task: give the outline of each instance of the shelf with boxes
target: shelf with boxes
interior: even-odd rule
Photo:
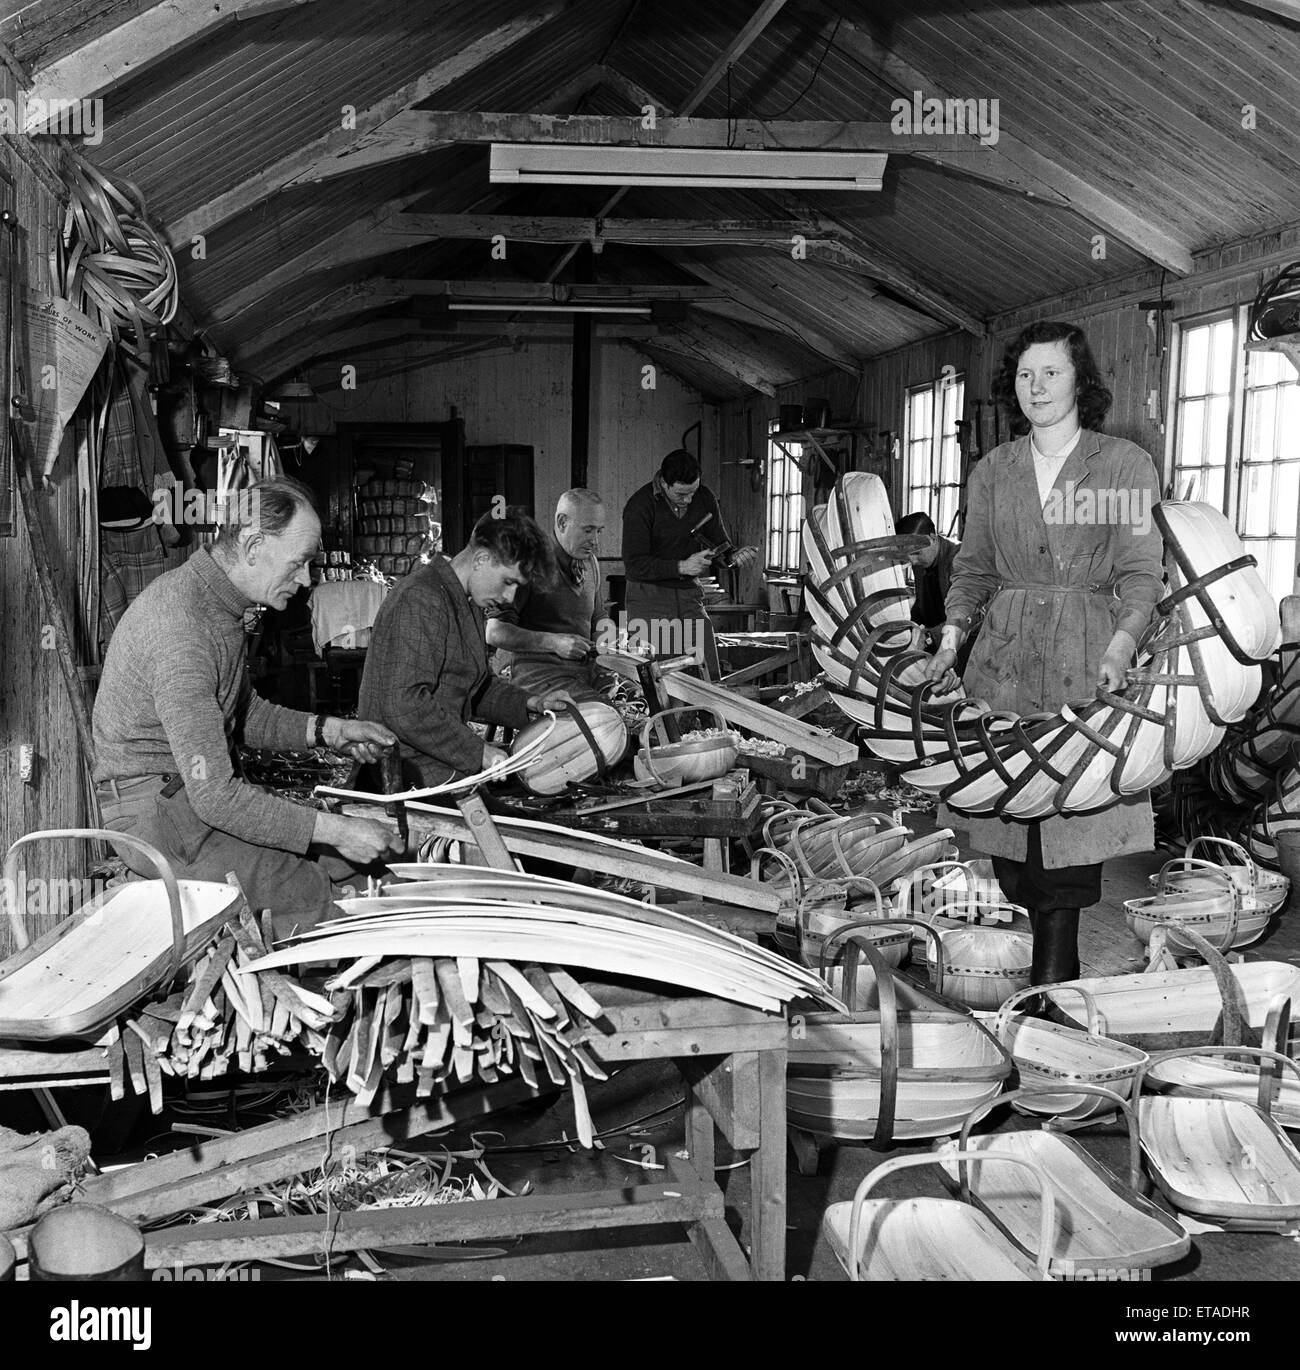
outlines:
[[[403,576],[417,564],[422,553],[436,548],[440,529],[436,496],[422,481],[412,479],[373,477],[354,491],[355,507],[353,560],[371,560],[384,575]]]

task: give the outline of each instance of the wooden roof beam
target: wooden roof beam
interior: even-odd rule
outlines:
[[[272,348],[260,348],[238,363],[235,370],[245,370],[277,380],[295,371],[336,361],[347,363],[350,359],[394,342],[413,343],[451,339],[494,339],[511,344],[540,341],[571,344],[572,332],[567,326],[557,328],[555,320],[532,315],[500,322],[465,319],[451,326],[432,325],[416,316],[395,314],[331,328],[327,333],[278,353]],[[654,339],[660,334],[657,326],[646,324],[605,324],[598,322],[594,325],[595,336],[618,341]],[[321,347],[332,347],[327,353],[316,350]]]
[[[835,238],[834,244],[815,247],[809,255],[815,259],[864,273],[899,295],[914,309],[980,338],[986,331],[985,324],[980,318],[925,281],[907,265],[883,249],[871,243],[855,230],[823,215],[823,229]]]
[[[736,341],[722,325],[704,320],[697,315],[688,324],[660,333],[653,345],[668,352],[705,361],[750,388],[769,396],[775,397],[777,384],[756,364],[751,351]]]
[[[353,152],[359,142],[382,128],[384,124],[501,54],[559,15],[566,6],[557,0],[492,30],[356,116],[356,128],[336,129],[300,147],[267,168],[203,204],[168,227],[173,245],[186,243],[290,185],[330,176],[332,164]],[[575,99],[598,82],[600,73],[594,69],[557,90],[549,102],[559,105],[567,93]]]
[[[1237,0],[1237,2],[1247,8],[1260,11],[1300,23],[1300,0]]]
[[[39,132],[34,101],[79,100],[100,97],[216,30],[234,22],[296,7],[315,0],[169,0],[164,4],[151,7],[34,73],[27,98],[29,105],[28,132]]]
[[[400,212],[419,195],[412,195],[377,208],[356,224],[345,226],[216,305],[210,315],[215,322],[230,320],[310,272],[329,270],[425,243],[454,238],[489,240],[497,234],[520,241],[568,243],[590,241],[609,241],[655,246],[715,244],[767,245],[788,248],[794,235],[801,234],[815,247],[824,240],[829,249],[834,239],[817,222],[802,218],[751,220],[594,220],[484,214],[408,214]]]
[[[822,224],[806,215],[783,218],[741,219],[609,219],[483,214],[412,214],[405,214],[392,231],[446,238],[482,239],[485,243],[498,234],[510,241],[541,243],[591,243],[599,250],[606,242],[656,247],[713,245],[766,246],[789,250],[796,235],[808,241],[832,240]]]
[[[793,298],[794,292],[782,291],[783,299],[766,299],[712,265],[690,259],[679,263],[682,268],[708,282],[737,304],[756,315],[759,326],[781,331],[795,341],[820,354],[839,369],[855,375],[860,369],[862,362],[839,342],[805,323],[797,296]]]
[[[960,304],[949,299],[923,281],[903,263],[881,250],[873,248],[858,235],[827,216],[819,216],[813,219],[812,233],[805,235],[809,257],[871,275],[905,298],[920,312],[980,337],[985,327],[980,319]],[[793,195],[783,193],[755,192],[755,197],[777,206],[792,221],[807,220],[807,211]],[[628,82],[628,98],[643,98],[662,112],[669,108],[642,87]]]
[[[683,117],[691,116],[726,74],[729,67],[753,44],[784,5],[787,0],[762,0],[751,17],[715,60],[676,113]],[[548,273],[548,279],[556,279],[576,253],[578,247],[571,247],[557,260]],[[625,195],[627,187],[622,187],[611,195],[601,208],[599,217],[606,217]],[[660,112],[666,116],[674,112],[665,106]]]
[[[319,299],[281,316],[243,341],[239,351],[247,355],[264,354],[279,341],[331,319],[338,319],[423,298],[453,300],[457,302],[598,303],[640,303],[658,300],[695,300],[717,297],[718,291],[709,287],[675,286],[569,285],[506,281],[373,278],[334,289]]]
[[[1050,187],[1067,207],[1154,262],[1184,276],[1193,269],[1190,247],[1106,192],[1097,188],[1003,129],[995,146],[989,149],[1016,174],[1028,176]],[[825,0],[813,0],[819,9],[838,20],[837,46],[872,72],[887,86],[909,97],[918,89],[928,98],[947,99],[951,96],[928,77],[877,42],[866,29],[843,17]],[[992,164],[990,158],[980,166]]]
[[[868,151],[900,152],[919,151],[976,154],[987,151],[973,134],[894,133],[890,123],[856,121],[727,119],[656,117],[653,127],[647,127],[641,115],[567,115],[473,111],[409,110],[392,118],[357,142],[352,152],[332,164],[331,175],[413,155],[447,144],[515,143],[557,145],[764,149],[855,152]]]
[[[417,238],[390,234],[387,224],[408,205],[428,192],[421,189],[383,204],[304,249],[248,285],[217,302],[207,315],[215,324],[233,319],[279,291],[289,287],[306,275],[364,261],[415,244]]]

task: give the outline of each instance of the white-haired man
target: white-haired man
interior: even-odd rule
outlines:
[[[489,646],[512,652],[511,682],[534,694],[563,688],[574,700],[603,698],[610,678],[595,663],[595,652],[603,613],[597,552],[606,523],[605,509],[598,493],[577,487],[561,494],[556,508],[552,543],[558,573],[550,588],[534,583],[519,588],[513,603],[487,622],[486,636]]]

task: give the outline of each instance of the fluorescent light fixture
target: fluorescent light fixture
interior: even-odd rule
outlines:
[[[621,314],[649,315],[652,311],[650,304],[603,304],[583,302],[565,303],[545,303],[535,302],[519,303],[499,302],[453,301],[447,306],[450,311],[463,312],[489,311],[515,313]]]
[[[681,186],[808,190],[880,190],[888,154],[879,152],[826,152],[798,150],[680,148],[560,144],[492,144],[490,178],[493,183],[544,183],[584,185]]]

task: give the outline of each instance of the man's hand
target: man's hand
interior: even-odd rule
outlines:
[[[527,702],[527,706],[530,712],[539,714],[549,712],[557,713],[576,703],[566,690],[558,689],[541,696],[531,696]]]
[[[678,571],[680,575],[688,577],[695,577],[703,574],[710,567],[712,560],[712,555],[708,552],[702,550],[681,561],[678,562]]]
[[[747,546],[739,549],[734,555],[733,564],[738,568],[744,568],[751,564],[758,558],[759,548],[755,546]]]
[[[549,650],[555,655],[565,660],[584,660],[592,650],[592,644],[588,639],[576,634],[554,633],[548,635],[551,645]]]
[[[399,739],[385,726],[376,722],[331,717],[326,719],[323,735],[327,746],[365,763],[374,763],[379,761],[384,751]]]
[[[486,771],[508,760],[509,754],[505,749],[485,743],[483,751],[483,757],[480,770]]]
[[[385,824],[369,819],[320,812],[317,817],[312,840],[332,847],[353,864],[367,866],[387,856],[402,852],[402,844],[396,832]]]

